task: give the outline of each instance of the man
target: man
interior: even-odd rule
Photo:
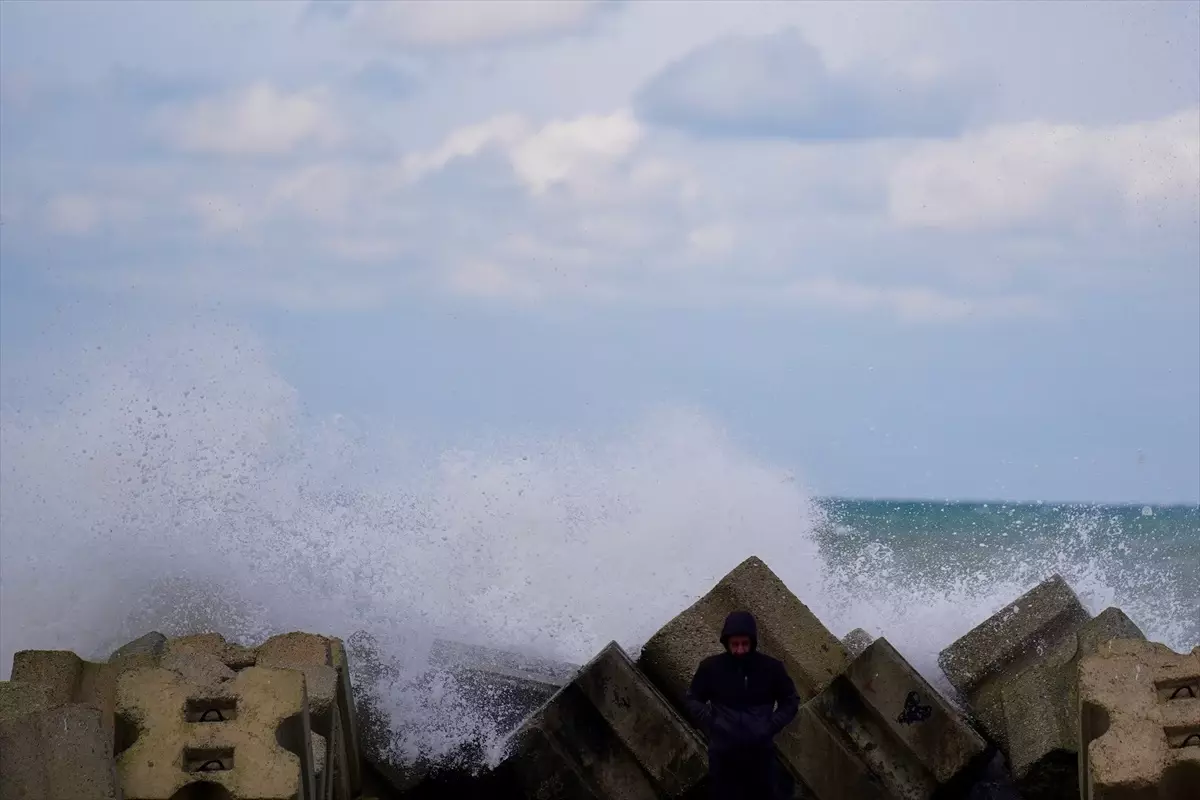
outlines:
[[[721,800],[766,800],[775,796],[776,775],[774,738],[798,713],[799,699],[793,682],[781,662],[757,651],[757,624],[753,615],[745,611],[735,611],[727,616],[720,638],[726,652],[705,659],[699,664],[686,697],[686,707],[692,718],[707,735],[709,748],[709,782],[712,796]]]

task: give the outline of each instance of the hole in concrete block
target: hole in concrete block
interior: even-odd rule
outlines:
[[[1103,706],[1084,701],[1081,714],[1081,721],[1083,740],[1085,744],[1089,743],[1102,736],[1108,732],[1111,722],[1108,712]]]
[[[1193,747],[1200,748],[1200,725],[1193,725],[1189,726],[1169,727],[1163,729],[1167,737],[1169,747],[1176,749],[1188,747]]]
[[[183,763],[184,771],[191,773],[228,771],[234,769],[234,748],[185,748],[183,756]]]
[[[1109,730],[1111,719],[1106,709],[1102,706],[1085,701],[1081,704],[1080,715],[1080,728],[1082,744],[1078,757],[1079,773],[1081,781],[1087,781],[1090,773],[1089,754],[1090,743],[1104,735]]]
[[[138,725],[130,715],[119,713],[114,716],[114,758],[117,758],[134,744],[142,732]]]
[[[1159,797],[1170,798],[1184,798],[1194,796],[1195,787],[1200,785],[1200,763],[1192,760],[1178,761],[1164,771],[1161,780]]]
[[[172,795],[171,800],[234,800],[234,795],[228,790],[217,784],[206,781],[201,781],[196,783],[189,784]]]
[[[1159,703],[1170,702],[1175,700],[1200,698],[1200,675],[1185,678],[1155,682],[1155,685]]]
[[[298,756],[302,759],[302,764],[312,757],[305,746],[304,737],[304,722],[302,714],[297,714],[283,721],[276,730],[276,740],[281,747]]]
[[[212,699],[189,699],[186,704],[185,711],[185,722],[222,722],[234,720],[237,716],[237,703],[236,698],[214,698]]]

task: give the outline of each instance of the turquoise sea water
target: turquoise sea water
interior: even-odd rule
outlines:
[[[1092,505],[906,501],[874,501],[828,499],[817,501],[827,516],[815,531],[828,565],[852,582],[863,580],[873,563],[879,579],[898,595],[972,597],[976,604],[988,593],[994,606],[1006,598],[999,589],[1031,586],[1054,572],[1064,576],[1094,613],[1109,605],[1120,605],[1147,633],[1181,650],[1200,643],[1200,506]]]

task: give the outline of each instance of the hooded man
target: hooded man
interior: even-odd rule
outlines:
[[[781,662],[757,651],[757,624],[753,615],[745,611],[736,611],[727,616],[720,638],[726,652],[706,658],[700,663],[687,693],[685,703],[689,714],[707,736],[709,749],[709,781],[712,797],[721,800],[766,800],[774,796],[776,781],[774,738],[798,713],[799,699],[793,682]]]

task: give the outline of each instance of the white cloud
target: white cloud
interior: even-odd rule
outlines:
[[[940,136],[959,132],[963,128],[981,91],[964,79],[961,71],[949,71],[931,57],[899,65],[887,63],[859,64],[852,70],[831,73],[818,50],[794,27],[759,36],[731,35],[707,42],[667,65],[644,85],[636,98],[640,113],[653,122],[707,136],[784,138],[802,140],[832,140],[913,136]]]
[[[493,146],[511,146],[528,134],[529,125],[522,116],[514,114],[497,115],[482,122],[458,128],[447,135],[437,147],[428,151],[416,151],[405,156],[401,167],[404,178],[410,181],[416,181],[443,168],[456,159],[473,157]]]
[[[541,195],[554,186],[563,185],[580,189],[596,189],[611,168],[629,156],[642,138],[642,130],[628,110],[619,110],[610,114],[596,114],[552,121],[538,128],[521,116],[512,114],[500,115],[480,123],[462,127],[448,134],[437,147],[429,151],[411,153],[402,161],[402,172],[409,181],[417,180],[445,167],[456,159],[472,157],[493,148],[503,153],[517,177],[532,194]]]
[[[307,144],[329,145],[337,142],[342,136],[342,127],[333,111],[328,93],[319,89],[289,93],[282,91],[265,82],[260,82],[226,94],[164,109],[154,125],[172,146],[184,152],[234,156],[278,155],[287,153]]]
[[[1073,222],[1101,207],[1136,220],[1162,222],[1164,215],[1194,216],[1200,204],[1200,111],[1199,107],[1152,121],[1104,127],[1090,127],[1032,122],[997,127],[950,141],[919,146],[898,161],[889,178],[889,206],[892,217],[902,225],[969,229],[990,228],[1042,221]]]
[[[515,144],[510,151],[510,159],[516,173],[536,195],[557,184],[595,182],[603,171],[629,154],[641,138],[640,127],[627,110],[607,115],[588,115],[569,120],[552,122]]]
[[[351,12],[351,25],[361,34],[390,44],[434,48],[470,47],[558,34],[577,30],[591,23],[606,4],[604,0],[457,0],[453,2],[422,2],[418,0],[406,0],[402,2],[362,2],[355,4]]]

